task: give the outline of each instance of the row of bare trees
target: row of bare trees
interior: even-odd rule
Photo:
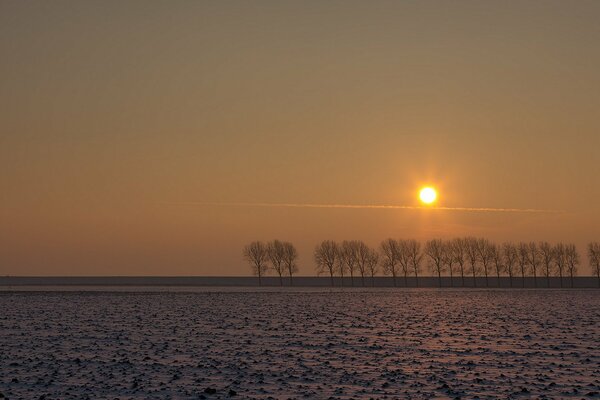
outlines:
[[[525,277],[533,277],[534,285],[538,287],[538,278],[545,278],[546,286],[550,287],[550,277],[559,277],[562,288],[564,278],[569,277],[571,287],[581,261],[579,254],[574,244],[539,242],[503,243],[499,245],[484,238],[466,237],[448,240],[434,239],[422,243],[413,239],[385,239],[376,250],[357,240],[338,242],[327,239],[316,246],[314,252],[317,273],[329,275],[332,287],[336,276],[341,278],[341,283],[349,276],[353,287],[357,278],[365,287],[365,279],[370,277],[372,286],[376,275],[381,271],[384,275],[392,277],[394,286],[398,286],[398,280],[403,278],[404,286],[408,286],[408,276],[414,276],[417,287],[422,266],[426,265],[442,286],[442,276],[449,276],[452,287],[457,279],[463,287],[467,279],[472,279],[472,286],[477,286],[477,277],[485,277],[485,287],[490,285],[490,277],[496,277],[498,285],[502,276],[508,276],[511,288],[516,277],[520,277],[521,285],[525,287]],[[289,276],[291,286],[293,274],[298,271],[297,260],[299,255],[292,243],[275,240],[269,243],[253,242],[244,248],[244,256],[260,280],[271,269],[279,276],[280,284],[283,284],[283,276]],[[592,242],[587,246],[589,262],[600,288],[600,243]]]
[[[243,252],[244,259],[250,264],[254,275],[258,277],[260,286],[262,283],[262,278],[271,268],[279,277],[280,285],[283,285],[283,275],[288,276],[290,285],[293,285],[293,275],[298,272],[298,267],[297,263],[298,257],[298,252],[292,243],[276,240],[266,243],[259,241],[253,242],[244,247]]]

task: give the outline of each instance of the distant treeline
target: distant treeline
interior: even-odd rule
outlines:
[[[427,267],[437,278],[441,287],[443,276],[450,277],[451,286],[464,286],[466,280],[472,279],[472,286],[476,286],[476,277],[485,277],[485,287],[489,286],[489,277],[496,277],[495,282],[499,282],[501,277],[509,277],[510,286],[525,286],[525,277],[533,277],[535,287],[538,287],[538,280],[542,280],[541,286],[550,286],[550,277],[559,277],[562,288],[564,279],[568,279],[571,288],[581,262],[580,254],[574,244],[539,242],[503,243],[499,245],[484,238],[467,237],[448,240],[434,239],[423,243],[410,239],[385,239],[376,250],[359,240],[337,242],[327,239],[316,246],[313,254],[317,274],[329,274],[331,286],[334,286],[334,277],[350,277],[351,284],[367,285],[367,279],[373,285],[374,277],[380,273],[393,278],[394,287],[401,280],[406,287],[408,278],[414,276],[417,285],[423,267]],[[276,240],[266,243],[255,241],[244,247],[243,254],[261,284],[262,277],[272,270],[279,276],[280,285],[284,285],[284,276],[293,286],[293,275],[298,272],[298,252],[292,243]],[[589,263],[600,287],[600,242],[588,243],[587,252]]]

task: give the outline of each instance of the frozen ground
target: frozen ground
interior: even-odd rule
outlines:
[[[255,292],[249,291],[163,292],[0,292],[0,391],[6,398],[43,399],[93,398],[297,398],[579,398],[600,397],[600,291],[518,290],[403,290]]]

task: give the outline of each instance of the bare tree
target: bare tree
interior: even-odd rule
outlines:
[[[563,278],[566,268],[566,258],[565,247],[563,243],[557,243],[553,248],[553,259],[555,263],[557,272],[559,276],[560,280],[560,285],[562,289],[563,286]]]
[[[553,261],[554,257],[554,253],[553,248],[548,242],[545,241],[540,243],[538,247],[542,265],[543,269],[543,273],[546,278],[547,283],[547,287],[550,287],[550,279]]]
[[[419,284],[418,278],[420,270],[420,266],[423,255],[421,252],[421,243],[415,240],[409,240],[406,244],[407,248],[409,263],[410,267],[415,275],[416,285],[418,288]]]
[[[515,245],[511,243],[503,243],[503,257],[506,270],[509,276],[510,287],[512,287],[513,283],[514,269],[516,268],[518,255],[517,250]]]
[[[484,275],[485,277],[486,287],[490,286],[489,285],[488,279],[490,262],[492,261],[491,246],[490,242],[486,239],[482,238],[478,238],[476,242],[476,246],[477,254],[483,268]]]
[[[600,289],[600,243],[596,242],[592,242],[588,244],[588,254],[591,270],[592,268],[592,273],[596,275],[598,280],[598,286]]]
[[[573,279],[577,272],[577,268],[580,262],[580,257],[574,244],[568,244],[565,248],[565,254],[567,270],[568,270],[570,276],[570,280],[571,288],[573,288]]]
[[[325,240],[316,246],[314,253],[314,257],[316,264],[317,273],[319,274],[327,272],[330,276],[330,282],[331,286],[335,286],[334,285],[333,277],[336,270],[338,259],[339,248],[338,244],[334,241],[329,240]]]
[[[358,241],[343,241],[341,245],[340,252],[340,264],[344,265],[344,269],[350,273],[351,279],[351,285],[354,286],[354,274],[357,268],[357,257]]]
[[[518,245],[517,251],[518,255],[517,259],[522,278],[522,287],[525,288],[525,275],[527,268],[529,264],[529,248],[527,244],[528,243],[520,242]]]
[[[268,260],[268,249],[266,245],[262,242],[258,241],[254,241],[244,247],[243,252],[243,256],[245,260],[249,263],[252,269],[254,275],[258,277],[259,282],[259,286],[262,285],[262,276],[267,272],[268,268],[267,262]]]
[[[468,237],[464,239],[465,246],[465,250],[470,266],[472,274],[473,280],[473,286],[476,287],[476,275],[478,256],[478,252],[477,239],[473,237]]]
[[[381,243],[381,261],[384,273],[387,274],[392,275],[393,279],[394,286],[397,286],[396,278],[398,273],[399,257],[399,246],[398,241],[390,238],[385,240]]]
[[[442,285],[441,280],[441,274],[444,268],[443,262],[444,252],[444,242],[440,239],[434,239],[426,242],[424,248],[424,253],[429,257],[430,261],[429,265],[431,270],[437,273],[438,277],[439,287],[443,286]]]
[[[293,274],[298,272],[298,264],[297,266],[298,253],[296,249],[292,243],[288,242],[283,242],[283,262],[289,276],[290,282],[290,286],[294,285],[293,284]]]
[[[466,243],[464,239],[460,238],[454,238],[451,243],[451,247],[453,255],[454,260],[458,265],[461,276],[461,283],[464,288],[465,283],[464,279],[465,273],[465,265],[467,256],[466,251]]]
[[[502,252],[499,246],[492,243],[490,246],[490,250],[491,258],[493,263],[497,278],[497,286],[500,287],[500,276],[504,269],[504,260]]]
[[[365,276],[368,272],[368,263],[371,249],[363,242],[359,241],[357,244],[356,255],[357,263],[357,267],[361,275],[362,286],[365,286]]]
[[[450,286],[453,287],[453,277],[455,260],[453,247],[453,243],[451,241],[443,242],[442,260],[443,268],[449,272],[450,278]]]
[[[374,277],[377,272],[377,268],[379,263],[379,254],[376,250],[372,249],[367,249],[369,250],[368,252],[367,263],[366,265],[368,270],[371,277],[371,283],[373,287],[374,285]]]
[[[271,264],[272,269],[278,274],[279,278],[280,286],[283,286],[283,280],[282,276],[285,270],[284,259],[284,247],[283,242],[277,240],[267,243],[267,250],[268,258]]]
[[[404,287],[408,286],[407,279],[409,272],[410,268],[409,247],[410,240],[405,240],[403,239],[398,241],[398,261],[400,265],[402,272],[404,276]]]
[[[539,268],[541,262],[541,258],[540,253],[535,242],[530,242],[528,246],[529,249],[528,254],[528,259],[529,265],[533,274],[534,280],[534,286],[537,287],[537,271]]]

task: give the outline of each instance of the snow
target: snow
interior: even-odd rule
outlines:
[[[304,289],[276,290],[195,288],[188,291],[180,288],[176,291],[0,291],[0,393],[9,398],[83,399],[88,398],[150,399],[225,398],[490,398],[503,397],[600,398],[600,290],[395,290],[391,289],[351,290]]]

